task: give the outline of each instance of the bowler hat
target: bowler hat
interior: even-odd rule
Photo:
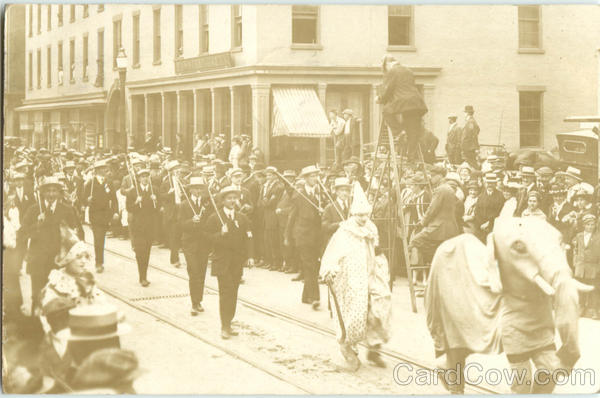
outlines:
[[[464,112],[470,113],[474,113],[474,109],[472,105],[466,105],[464,109]]]

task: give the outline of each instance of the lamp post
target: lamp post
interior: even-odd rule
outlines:
[[[125,84],[127,68],[127,56],[123,47],[121,47],[118,54],[116,59],[117,67],[119,73],[120,93],[120,106],[122,110],[120,118],[119,134],[125,134],[125,150],[127,150],[129,144],[128,139],[126,132],[126,117],[127,113],[125,95]]]

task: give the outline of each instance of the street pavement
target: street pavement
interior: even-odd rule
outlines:
[[[105,272],[97,275],[99,284],[135,304],[138,311],[128,306],[130,312],[148,311],[171,324],[160,323],[160,329],[143,323],[132,332],[142,364],[147,363],[154,373],[139,379],[141,393],[212,393],[211,384],[201,383],[206,366],[216,372],[215,368],[225,365],[225,372],[207,379],[226,381],[222,393],[236,393],[237,380],[250,380],[249,384],[238,392],[298,394],[304,392],[327,394],[439,394],[446,391],[434,381],[419,385],[402,386],[394,381],[394,367],[399,364],[384,356],[388,364],[387,370],[370,367],[364,358],[364,348],[360,354],[363,366],[357,373],[346,372],[334,336],[297,325],[238,303],[236,322],[241,335],[225,342],[220,337],[216,278],[212,277],[209,269],[206,281],[207,287],[203,304],[206,311],[197,317],[191,317],[187,281],[152,268],[148,272],[151,287],[143,288],[137,282],[137,271],[130,242],[126,240],[107,238],[106,247],[132,259],[128,260],[106,252]],[[239,298],[333,331],[336,327],[327,309],[327,288],[321,284],[321,311],[315,311],[309,306],[300,302],[302,283],[290,281],[293,275],[256,268],[244,270],[245,284],[240,286]],[[411,311],[407,284],[405,279],[396,280],[393,291],[392,338],[385,347],[430,367],[435,365],[433,346],[426,324],[422,298],[418,298],[418,314]],[[582,356],[576,367],[591,368],[600,376],[600,348],[596,340],[600,333],[600,322],[587,319],[580,319],[580,340]],[[187,279],[186,267],[176,268],[169,264],[169,250],[153,246],[150,264]],[[504,355],[471,355],[468,362],[481,364],[485,370],[509,368]],[[198,377],[176,377],[163,362],[172,362],[198,368]],[[599,379],[580,385],[563,385],[556,388],[555,392],[596,392]],[[481,384],[500,392],[510,392],[505,379],[498,384],[492,381]],[[178,331],[172,336],[184,336],[157,339],[154,331],[159,329]],[[416,374],[405,367],[396,375],[403,380]],[[239,367],[247,366],[234,373],[227,371],[230,361],[237,362]],[[221,352],[222,358],[193,350],[208,351],[207,343],[216,352]],[[265,374],[261,378],[251,376],[260,371]],[[264,381],[269,376],[278,382]],[[124,339],[124,347],[133,348]],[[235,375],[235,383],[230,382],[231,375]]]

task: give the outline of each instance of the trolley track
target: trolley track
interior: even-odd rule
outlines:
[[[212,341],[169,318],[155,311],[138,304],[139,300],[131,299],[124,296],[112,289],[101,286],[99,287],[110,295],[134,308],[144,312],[204,342],[221,350],[235,358],[243,361],[258,369],[263,371],[309,394],[316,394],[316,393],[276,372],[266,368],[257,362],[236,353],[225,346]],[[285,312],[273,309],[244,298],[238,296],[238,302],[254,311],[301,327],[307,330],[335,339],[335,331],[314,322],[300,318]],[[383,356],[397,362],[407,363],[425,370],[434,371],[435,366],[391,349],[381,349],[377,351]],[[466,389],[469,393],[480,394],[502,394],[502,392],[485,386],[467,384]],[[152,269],[187,282],[188,278],[168,269],[154,264],[148,264]],[[116,250],[105,248],[105,251],[130,263],[135,263],[135,259],[128,255]],[[205,284],[205,288],[213,294],[218,294],[218,289]]]

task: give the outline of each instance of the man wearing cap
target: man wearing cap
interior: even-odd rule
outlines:
[[[153,193],[153,189],[150,184],[150,173],[148,169],[143,169],[138,172],[137,178],[138,182],[138,189],[131,190],[127,193],[126,204],[126,208],[131,217],[130,229],[132,246],[135,253],[138,268],[139,278],[139,282],[143,287],[147,287],[150,283],[147,278],[147,272],[150,254],[154,236],[154,219],[158,216],[159,208],[158,210],[157,196]]]
[[[431,175],[430,180],[432,186],[434,190],[432,197],[431,203],[424,216],[423,220],[419,221],[417,227],[422,227],[421,231],[414,236],[411,240],[408,247],[409,251],[413,252],[413,264],[416,256],[421,260],[415,263],[429,264],[435,251],[440,244],[444,241],[458,235],[460,232],[456,217],[458,200],[453,189],[444,180],[446,170],[439,166],[433,166],[430,170]]]
[[[178,205],[178,222],[182,231],[182,247],[186,262],[189,281],[190,296],[191,302],[191,315],[195,316],[199,313],[204,311],[202,304],[208,257],[210,249],[210,237],[206,230],[206,223],[211,213],[212,209],[208,195],[208,190],[201,177],[192,177],[187,187],[189,192],[185,200]]]
[[[78,221],[74,209],[58,200],[62,186],[56,177],[46,177],[41,180],[39,188],[40,198],[38,202],[30,206],[25,215],[22,227],[22,234],[29,242],[27,256],[27,272],[31,275],[32,291],[32,302],[35,309],[39,304],[39,296],[41,289],[45,286],[50,272],[55,266],[55,258],[61,247],[60,224],[64,223],[72,229],[77,229]],[[83,240],[83,230],[79,230],[79,239]]]
[[[477,236],[484,242],[487,236],[493,229],[494,221],[499,215],[503,207],[505,200],[503,195],[497,188],[499,180],[495,173],[487,173],[484,178],[485,188],[478,197],[474,210],[474,220],[476,231],[478,231]]]
[[[304,287],[302,295],[302,303],[311,304],[316,311],[320,304],[320,294],[318,280],[319,258],[321,254],[321,221],[322,205],[321,191],[318,185],[319,169],[315,166],[308,166],[303,168],[299,176],[305,180],[305,186],[299,189],[293,199],[294,205],[290,213],[287,225],[286,235],[292,238],[296,245],[304,278]]]
[[[522,166],[521,171],[522,184],[523,188],[521,188],[518,194],[517,199],[517,208],[514,216],[520,216],[527,206],[529,192],[536,189],[537,186],[536,181],[535,171],[533,167],[529,166]]]
[[[325,208],[322,216],[321,227],[323,238],[323,248],[325,248],[331,237],[337,229],[340,223],[348,218],[348,213],[350,205],[350,197],[352,186],[349,180],[344,177],[336,178],[333,187],[335,197],[334,201],[329,203]]]
[[[235,211],[235,202],[239,199],[240,191],[234,187],[230,186],[222,189],[219,195],[221,204],[217,211],[208,218],[205,230],[212,236],[213,248],[211,274],[217,277],[219,290],[219,305],[221,324],[221,338],[227,339],[238,334],[231,326],[231,322],[235,315],[238,291],[241,278],[243,265],[247,262],[251,267],[254,263],[253,256],[252,233],[249,219],[241,213]]]
[[[284,189],[283,184],[279,180],[277,169],[272,166],[265,168],[266,181],[262,188],[257,206],[258,211],[263,211],[263,219],[265,259],[265,264],[271,270],[281,271],[282,267],[282,259],[280,245],[280,234],[278,221],[276,213],[277,205],[283,193]]]
[[[421,128],[422,124],[421,120],[423,116],[428,110],[423,97],[416,84],[413,72],[409,69],[401,65],[394,57],[387,55],[382,59],[383,81],[377,102],[383,104],[383,117],[386,123],[392,130],[394,136],[398,136],[405,130],[407,137],[407,147],[406,152],[410,161],[416,159],[417,153],[416,149],[422,132]]]
[[[163,224],[167,233],[168,244],[170,251],[170,264],[177,268],[181,266],[179,253],[181,242],[181,231],[180,227],[176,221],[177,217],[177,207],[185,200],[183,190],[183,178],[182,165],[176,159],[167,163],[166,168],[168,174],[162,183],[159,190],[160,194],[161,202],[160,210],[162,214]]]
[[[470,166],[476,169],[479,169],[479,165],[477,161],[477,154],[479,150],[479,146],[478,137],[480,129],[476,121],[473,116],[474,112],[473,106],[467,105],[464,110],[465,116],[465,124],[462,129],[461,138],[461,151],[463,159],[468,162]]]
[[[461,148],[461,129],[457,122],[457,115],[454,113],[450,113],[448,117],[449,124],[447,138],[445,149],[448,156],[448,161],[452,164],[457,165],[462,163]]]
[[[104,161],[97,161],[94,165],[94,177],[85,185],[83,197],[86,198],[84,204],[89,207],[89,219],[93,235],[96,270],[99,274],[104,271],[104,253],[105,237],[110,225],[112,219],[118,217],[118,211],[116,194],[111,188],[108,183],[108,164]]]

